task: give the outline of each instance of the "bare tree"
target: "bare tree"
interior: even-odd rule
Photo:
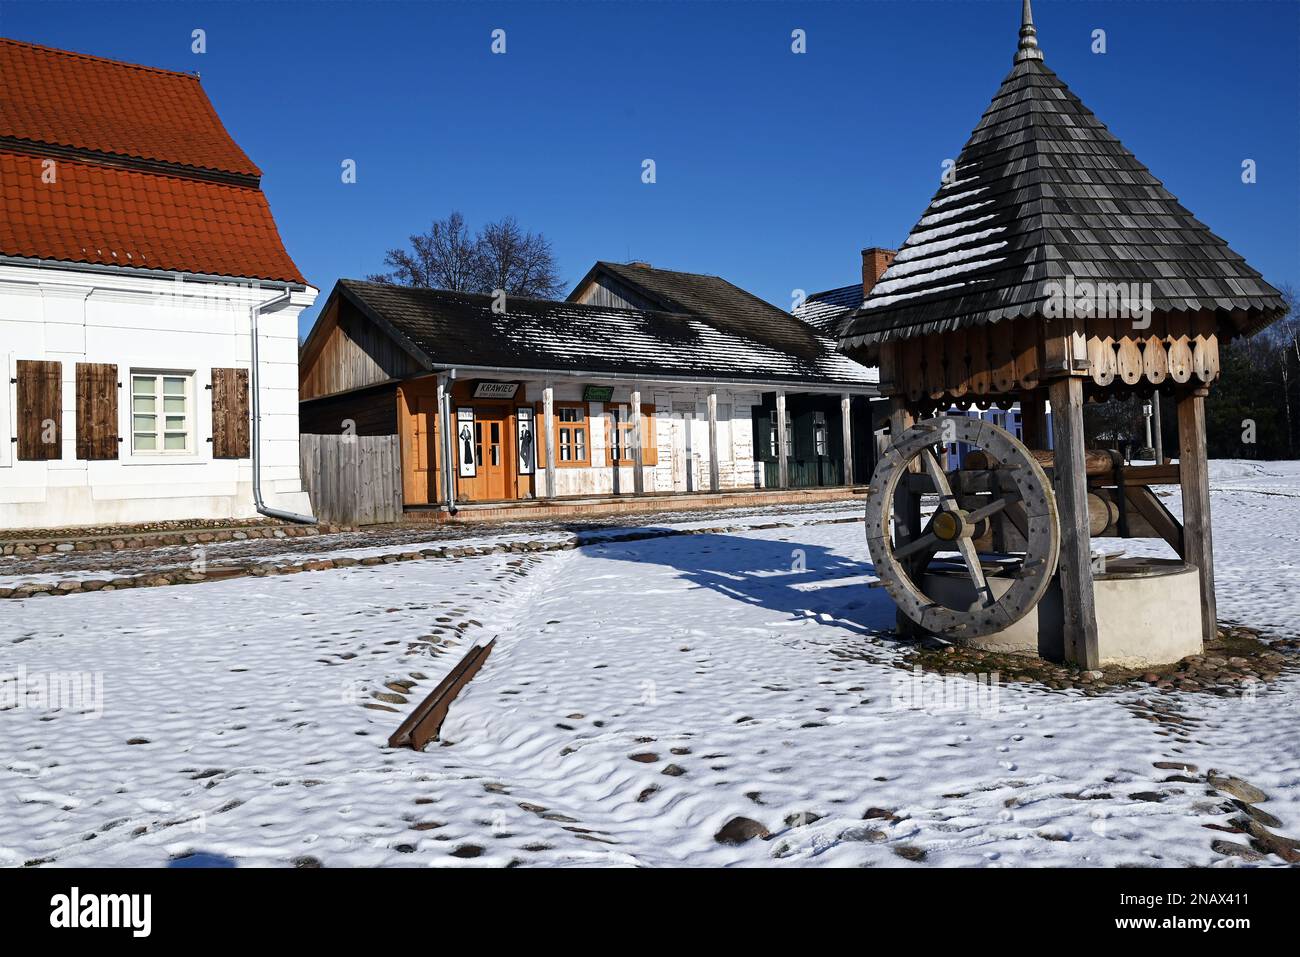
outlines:
[[[508,217],[485,226],[477,238],[481,272],[479,281],[483,291],[505,290],[507,294],[535,298],[557,298],[565,290],[557,270],[550,242],[540,233],[524,232],[513,217]]]
[[[503,290],[509,295],[537,298],[558,298],[564,291],[550,242],[542,234],[524,231],[512,216],[486,226],[476,235],[470,234],[460,213],[454,210],[446,219],[435,221],[429,232],[410,236],[408,249],[390,249],[385,256],[385,263],[392,271],[369,276],[369,280],[402,285],[484,293]]]
[[[453,210],[445,220],[434,220],[428,232],[409,236],[409,249],[390,249],[385,256],[385,264],[391,267],[392,272],[368,276],[369,280],[400,285],[472,292],[480,291],[480,278],[483,272],[478,238],[470,235],[461,213]]]
[[[1297,294],[1293,287],[1287,285],[1279,288],[1288,310],[1285,316],[1277,323],[1273,337],[1279,349],[1279,367],[1285,416],[1287,449],[1291,455],[1295,456],[1294,427],[1291,393],[1291,372],[1290,367],[1292,354],[1300,368],[1300,315],[1297,315]]]

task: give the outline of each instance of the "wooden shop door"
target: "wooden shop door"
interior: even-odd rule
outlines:
[[[475,408],[474,435],[474,452],[477,475],[472,479],[460,479],[466,500],[478,501],[502,500],[513,496],[513,444],[510,440],[509,428],[511,417],[505,409],[479,406]]]

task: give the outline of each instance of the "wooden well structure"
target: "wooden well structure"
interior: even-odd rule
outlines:
[[[1252,334],[1286,313],[1280,294],[1172,196],[1042,61],[1029,1],[1023,0],[1020,36],[1011,71],[896,259],[841,331],[841,348],[857,360],[880,365],[880,390],[892,403],[891,432],[897,441],[911,428],[954,407],[1021,406],[1023,443],[1049,471],[1059,523],[1059,579],[1065,659],[1087,668],[1099,667],[1092,535],[1159,536],[1198,574],[1202,639],[1213,638],[1217,625],[1206,449],[1205,398],[1219,374],[1219,348],[1234,336]],[[1126,468],[1109,456],[1084,449],[1084,403],[1158,392],[1177,404],[1178,462]],[[924,472],[905,484],[893,504],[894,542],[902,545],[930,530],[920,524],[918,490],[935,488]],[[1149,486],[1181,484],[1183,505],[1181,521],[1168,512]]]

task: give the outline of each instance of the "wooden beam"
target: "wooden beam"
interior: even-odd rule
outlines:
[[[641,398],[639,386],[631,391],[632,443],[633,475],[633,493],[639,495],[645,492],[643,468],[644,460],[643,452]]]
[[[854,484],[853,440],[852,425],[852,396],[845,392],[841,397],[842,436],[843,450],[843,482],[847,487]]]
[[[1022,437],[1023,444],[1032,451],[1048,450],[1047,419],[1044,397],[1042,391],[1026,391],[1021,393],[1020,398]]]
[[[1182,526],[1147,486],[1122,489],[1130,506],[1150,525],[1153,530],[1171,546],[1180,557],[1184,557],[1185,544]]]
[[[716,493],[720,488],[720,471],[718,437],[717,408],[717,398],[716,391],[712,390],[708,393],[707,401],[708,431],[709,435],[710,489]]]
[[[787,421],[786,396],[784,391],[777,391],[776,396],[778,458],[778,486],[783,489],[789,487],[789,474],[788,470],[789,454],[786,425]]]
[[[1184,560],[1198,569],[1201,591],[1202,637],[1207,642],[1215,638],[1217,626],[1217,610],[1215,590],[1206,437],[1206,426],[1204,401],[1207,390],[1198,387],[1179,397],[1177,404],[1183,515]]]
[[[548,382],[543,389],[543,419],[545,462],[545,497],[554,498],[556,494],[556,479],[554,417],[554,405],[553,386]]]
[[[495,637],[484,646],[475,645],[465,656],[399,726],[388,741],[388,747],[393,748],[408,746],[418,751],[424,750],[428,743],[437,739],[452,701],[481,668],[496,643]]]
[[[1164,455],[1163,434],[1161,410],[1161,396],[1159,390],[1155,390],[1152,396],[1153,422],[1153,437],[1156,465],[1164,464]]]
[[[1083,668],[1093,670],[1100,666],[1098,632],[1094,601],[1085,464],[1083,414],[1083,388],[1081,379],[1073,376],[1053,381],[1048,389],[1052,407],[1055,462],[1054,476],[1061,540],[1058,574],[1062,595],[1065,659]]]

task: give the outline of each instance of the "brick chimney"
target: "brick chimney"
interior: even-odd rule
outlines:
[[[893,261],[897,251],[876,247],[862,249],[862,278],[864,299],[869,294],[872,288]]]

